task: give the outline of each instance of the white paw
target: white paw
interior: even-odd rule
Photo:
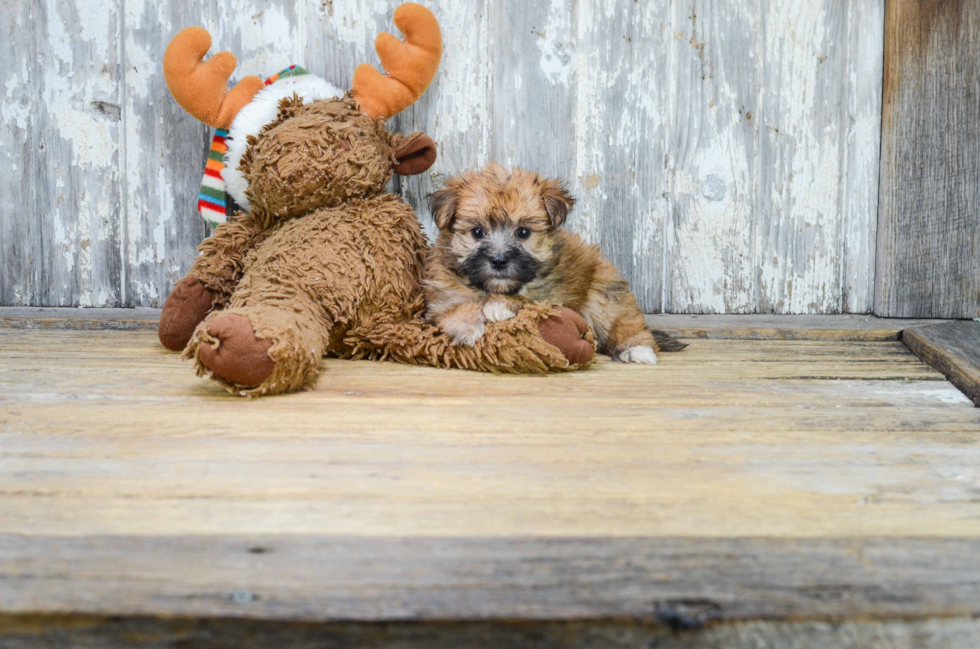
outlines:
[[[482,312],[487,322],[497,322],[507,320],[516,316],[517,312],[510,304],[504,301],[497,300],[486,303],[483,307]]]
[[[485,325],[483,321],[470,318],[450,318],[443,321],[440,326],[445,333],[457,344],[472,346],[481,338],[485,330]]]
[[[473,346],[482,336],[485,330],[485,325],[481,323],[478,325],[473,325],[461,327],[456,331],[450,334],[455,343],[469,346]]]
[[[638,364],[653,365],[657,364],[657,355],[651,347],[639,345],[627,348],[618,354],[617,360],[621,362]]]

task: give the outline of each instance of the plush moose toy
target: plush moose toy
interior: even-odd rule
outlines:
[[[453,345],[438,329],[423,322],[424,305],[420,285],[428,246],[412,208],[383,189],[393,174],[419,174],[435,162],[436,144],[422,133],[404,135],[387,131],[383,122],[413,103],[433,79],[441,57],[442,41],[436,17],[420,5],[408,3],[396,9],[393,20],[406,37],[404,42],[386,32],[377,36],[376,49],[387,75],[365,64],[358,67],[348,94],[296,66],[267,81],[248,76],[226,92],[236,59],[224,51],[203,62],[212,40],[203,28],[186,28],[172,40],[164,56],[164,75],[175,100],[195,118],[218,129],[199,204],[207,219],[224,222],[223,196],[227,195],[241,208],[204,241],[189,274],[176,284],[162,311],[158,334],[164,346],[194,360],[198,374],[210,377],[234,393],[251,396],[291,391],[312,385],[323,355],[389,360],[413,364],[512,373],[538,373],[579,368],[591,362],[595,346],[586,322],[569,310],[547,304],[529,304],[515,318],[490,325],[474,347]]]

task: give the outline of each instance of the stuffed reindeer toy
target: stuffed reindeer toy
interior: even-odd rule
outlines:
[[[591,362],[596,344],[586,322],[569,310],[546,303],[529,304],[513,319],[491,324],[474,346],[456,345],[435,327],[425,324],[421,283],[428,246],[411,206],[383,189],[392,176],[426,172],[436,158],[436,144],[421,132],[405,135],[388,131],[383,122],[412,104],[431,83],[441,58],[442,42],[436,17],[420,5],[408,3],[395,10],[394,21],[406,40],[381,32],[375,44],[386,75],[365,64],[356,69],[348,94],[295,66],[266,81],[246,76],[232,90],[225,90],[237,60],[227,51],[203,61],[212,40],[202,28],[185,28],[169,45],[164,56],[164,75],[175,100],[194,117],[217,129],[199,205],[203,214],[218,224],[189,271],[173,288],[162,311],[158,334],[164,346],[194,361],[199,375],[207,376],[234,393],[249,396],[279,393],[312,386],[324,355],[507,373],[540,373],[581,368]],[[240,208],[225,220],[224,198]]]

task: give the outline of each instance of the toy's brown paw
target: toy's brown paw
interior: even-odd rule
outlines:
[[[213,294],[195,277],[187,276],[176,284],[167,299],[161,313],[158,331],[160,341],[169,351],[180,351],[184,349],[197,326],[213,308]]]
[[[202,342],[198,351],[198,359],[217,376],[230,382],[245,386],[255,386],[260,384],[271,375],[275,364],[268,352],[272,345],[271,341],[263,340],[256,337],[251,323],[247,317],[236,314],[222,314],[214,317],[207,325],[207,333],[218,342],[214,344]]]
[[[591,358],[594,352],[593,344],[583,338],[589,329],[588,323],[576,313],[565,307],[561,307],[560,313],[539,322],[539,331],[542,337],[549,343],[558,348],[572,365],[586,362]]]

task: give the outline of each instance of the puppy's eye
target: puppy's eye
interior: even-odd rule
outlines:
[[[471,232],[474,239],[478,240],[484,238],[486,232],[480,227],[475,227]]]
[[[531,231],[525,227],[521,227],[516,230],[516,234],[517,238],[522,239],[527,239],[531,236]]]

